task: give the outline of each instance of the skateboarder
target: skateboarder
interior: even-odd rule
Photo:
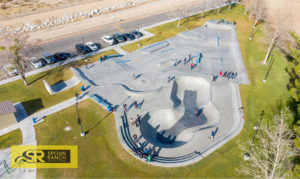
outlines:
[[[134,105],[137,110],[138,106],[137,101],[134,101]]]
[[[192,68],[193,70],[194,65],[193,61],[190,66],[192,71]]]
[[[123,104],[124,111],[126,112],[127,110],[127,104]]]

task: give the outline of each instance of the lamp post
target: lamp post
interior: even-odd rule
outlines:
[[[81,134],[82,137],[85,136],[85,132],[83,130],[82,125],[79,114],[78,107],[78,102],[75,103],[77,114],[77,121],[79,126],[80,124]]]
[[[246,152],[246,154],[244,156],[244,160],[249,160],[250,158],[250,150],[254,141],[256,135],[258,131],[258,129],[262,121],[264,114],[264,110],[262,110],[261,115],[260,113],[261,117],[259,123],[255,125],[254,129],[256,130],[253,137],[249,147],[248,152]]]
[[[140,47],[139,37],[140,35],[139,29],[140,25],[139,24],[137,28],[138,34],[137,38],[138,36],[138,47]]]
[[[84,45],[84,37],[82,37],[82,41]]]

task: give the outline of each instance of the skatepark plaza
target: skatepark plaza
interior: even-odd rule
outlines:
[[[120,141],[125,150],[138,159],[153,165],[167,167],[174,167],[188,165],[200,160],[239,134],[244,124],[243,115],[239,109],[242,107],[238,85],[249,83],[242,59],[234,25],[223,21],[219,22],[211,20],[206,22],[202,27],[181,33],[174,37],[148,46],[123,56],[108,58],[75,70],[75,74],[84,81],[89,96],[101,105],[115,108],[116,127]]]

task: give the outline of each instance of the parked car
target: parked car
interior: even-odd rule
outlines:
[[[78,53],[81,54],[87,54],[91,52],[89,48],[86,46],[80,43],[78,44],[76,44],[75,47]]]
[[[114,40],[111,36],[107,35],[105,35],[100,38],[106,43],[110,45],[112,45],[116,44],[116,40]]]
[[[122,36],[127,40],[134,40],[135,39],[134,35],[133,35],[129,33],[123,33]]]
[[[121,43],[126,41],[126,39],[121,35],[117,33],[116,32],[113,36],[114,40],[115,38],[117,42],[118,40],[118,43]]]
[[[46,52],[46,53],[43,54],[44,57],[48,64],[51,64],[57,62],[57,59],[52,55]]]
[[[135,30],[134,30],[129,33],[135,36],[135,38],[139,38],[143,36],[143,34],[142,33]]]
[[[87,42],[86,44],[91,51],[95,51],[99,49],[98,48],[97,45],[93,42]]]
[[[33,57],[30,59],[30,63],[34,68],[38,69],[36,68],[40,68],[44,66],[42,60],[44,58],[37,59],[39,58]]]
[[[58,61],[64,60],[68,58],[67,54],[62,52],[58,52],[53,55]]]
[[[16,67],[10,63],[4,66],[4,70],[11,76],[13,76],[18,75],[18,71],[17,67]]]

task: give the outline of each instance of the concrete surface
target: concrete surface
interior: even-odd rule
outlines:
[[[81,76],[87,83],[89,93],[98,95],[104,98],[116,108],[116,128],[122,145],[128,152],[139,149],[143,151],[155,149],[156,156],[150,164],[167,167],[173,167],[187,165],[199,161],[238,134],[243,127],[243,119],[238,109],[241,105],[238,84],[249,84],[241,55],[234,26],[230,24],[207,22],[205,26],[190,31],[184,32],[172,38],[153,44],[134,52],[125,55],[121,58],[112,58],[102,62],[96,62],[89,68],[81,67],[78,71],[77,75]],[[235,78],[218,77],[216,81],[211,80],[213,75],[219,75],[219,71],[231,71],[238,74]],[[138,115],[141,116],[140,124],[132,123]],[[215,138],[210,138],[212,130],[216,133]],[[142,108],[135,108],[134,101]],[[123,104],[128,106],[125,114]],[[192,63],[196,64],[192,70],[190,65]],[[199,114],[195,114],[197,108]],[[197,62],[201,56],[200,63]],[[135,140],[133,136],[138,136]],[[135,156],[135,152],[130,153]],[[183,62],[186,57],[186,63]],[[144,159],[136,158],[145,161]]]

